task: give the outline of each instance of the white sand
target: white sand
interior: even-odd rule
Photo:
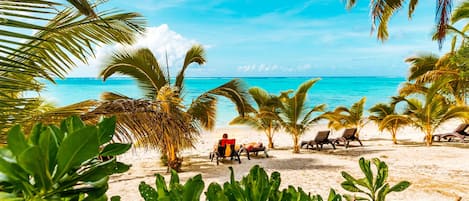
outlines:
[[[183,182],[196,174],[202,174],[206,188],[210,182],[224,183],[229,180],[229,165],[234,168],[237,179],[241,179],[249,170],[252,166],[258,164],[269,172],[277,171],[281,173],[282,183],[281,189],[289,185],[302,187],[306,192],[327,196],[330,187],[336,189],[340,193],[347,193],[339,186],[343,179],[340,174],[341,171],[346,171],[357,177],[362,177],[358,164],[358,158],[363,157],[368,159],[378,157],[387,163],[390,169],[388,182],[394,184],[402,180],[407,180],[412,183],[411,187],[400,193],[392,193],[388,196],[388,200],[420,200],[424,201],[456,200],[460,197],[464,200],[469,200],[469,143],[436,143],[431,147],[426,147],[422,144],[423,134],[414,128],[406,128],[400,131],[398,135],[399,145],[393,145],[389,134],[378,132],[374,124],[368,124],[362,131],[360,137],[364,143],[363,147],[354,146],[347,149],[340,145],[335,151],[330,145],[326,145],[322,151],[302,149],[300,154],[291,153],[292,140],[290,135],[280,132],[275,135],[274,140],[276,149],[269,151],[270,158],[264,158],[262,153],[248,161],[245,155],[241,157],[242,163],[227,160],[219,165],[209,161],[208,154],[214,144],[225,132],[236,138],[238,143],[261,141],[267,144],[267,140],[264,134],[245,127],[237,127],[219,128],[214,131],[203,134],[195,150],[188,150],[183,153],[185,163],[179,176]],[[138,190],[139,183],[143,181],[154,186],[154,174],[161,173],[169,180],[169,176],[166,172],[166,168],[160,165],[158,152],[138,149],[121,157],[120,161],[132,164],[132,168],[128,172],[111,178],[108,195],[119,195],[125,200],[143,200],[140,196]],[[300,139],[312,139],[317,131],[327,129],[325,125],[317,125]],[[451,131],[457,126],[459,122],[452,122],[442,126],[437,133]],[[330,137],[341,135],[342,130],[334,133]],[[356,141],[351,145],[359,145]]]

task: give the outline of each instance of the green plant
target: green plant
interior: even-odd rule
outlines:
[[[392,192],[400,192],[408,188],[411,184],[407,181],[402,181],[395,185],[391,187],[389,183],[386,183],[388,176],[388,166],[377,158],[373,158],[372,160],[365,160],[363,157],[359,159],[359,165],[361,169],[365,176],[364,178],[357,179],[353,177],[348,173],[343,171],[342,175],[346,181],[342,182],[341,185],[344,189],[350,192],[355,192],[364,194],[370,198],[357,197],[350,195],[344,195],[347,201],[358,200],[365,200],[380,201],[384,201],[387,195]],[[371,167],[371,163],[375,164],[377,173],[374,177]]]
[[[152,187],[144,182],[140,182],[139,189],[141,195],[145,201],[167,200],[174,201],[195,201],[199,200],[202,192],[204,188],[204,183],[200,174],[193,177],[188,180],[184,185],[180,184],[178,175],[176,171],[172,169],[171,176],[169,186],[167,186],[164,177],[159,174],[156,175],[156,189]]]
[[[333,111],[329,111],[322,114],[321,117],[322,118],[329,120],[328,127],[332,128],[336,130],[344,128],[357,128],[356,137],[359,137],[361,129],[368,123],[364,117],[364,107],[366,100],[365,96],[358,101],[352,104],[350,108],[343,106],[336,107]]]
[[[250,170],[248,174],[239,181],[235,180],[233,168],[229,168],[231,172],[230,181],[221,185],[215,182],[210,184],[204,193],[207,201],[308,201],[323,201],[324,199],[319,195],[314,195],[307,193],[300,187],[289,186],[285,189],[279,190],[281,180],[280,173],[274,171],[269,178],[265,170],[256,164]],[[387,165],[378,159],[372,159],[373,163],[377,166],[378,173],[375,179],[370,167],[370,160],[364,160],[362,157],[359,161],[360,167],[367,177],[360,179],[356,179],[345,172],[341,172],[346,180],[342,183],[342,187],[346,190],[352,192],[360,192],[366,194],[374,201],[384,201],[387,194],[391,192],[399,192],[405,190],[411,183],[403,181],[390,188],[386,181],[388,173]],[[198,201],[204,188],[204,183],[200,174],[190,179],[182,186],[179,182],[179,177],[173,169],[168,189],[164,178],[159,174],[156,175],[156,190],[142,181],[139,187],[141,196],[147,201],[152,201],[169,200],[174,201],[187,200]],[[327,201],[342,201],[344,197],[347,201],[358,200],[368,200],[370,199],[348,195],[338,195],[334,189],[330,189]],[[369,189],[370,192],[366,192],[355,185]]]
[[[274,148],[273,138],[275,132],[279,130],[281,126],[278,115],[281,104],[278,96],[270,94],[262,88],[258,87],[251,87],[248,91],[251,96],[254,100],[257,105],[257,110],[254,110],[248,114],[239,116],[234,118],[230,123],[230,125],[237,124],[242,124],[247,125],[257,130],[262,131],[265,133],[268,140],[268,148]]]
[[[111,143],[115,128],[116,118],[104,118],[96,125],[86,125],[77,116],[72,116],[61,122],[60,126],[36,124],[29,135],[25,136],[19,125],[15,126],[8,132],[7,147],[0,148],[0,200],[74,200],[78,201],[95,200],[107,200],[106,193],[108,186],[108,180],[110,175],[127,171],[130,166],[116,161],[115,156],[125,153],[131,146],[130,144]]]
[[[318,117],[313,117],[313,113],[318,112],[324,112],[325,104],[316,105],[316,106],[309,108],[307,104],[307,94],[309,90],[316,82],[321,79],[317,78],[315,79],[311,79],[306,81],[301,84],[291,97],[289,94],[293,92],[292,90],[281,92],[279,97],[281,102],[280,110],[279,119],[284,130],[292,136],[293,140],[293,153],[300,153],[300,146],[299,142],[300,136],[304,134],[311,126],[313,124],[320,120]]]

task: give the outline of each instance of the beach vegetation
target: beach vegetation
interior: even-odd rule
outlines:
[[[97,9],[103,2],[93,4],[86,1],[65,1],[51,0],[11,1],[0,1],[0,10],[1,14],[0,21],[0,35],[2,39],[0,43],[0,62],[2,67],[0,71],[0,130],[2,139],[4,143],[7,130],[17,123],[33,122],[37,112],[43,110],[38,108],[46,104],[44,99],[40,98],[40,93],[44,87],[44,82],[55,83],[55,78],[63,79],[67,73],[79,62],[86,63],[94,54],[94,48],[103,44],[110,44],[116,42],[129,44],[134,42],[134,35],[144,30],[145,20],[137,13],[105,9]],[[67,116],[75,113],[71,112]]]
[[[266,135],[268,140],[268,148],[274,148],[274,143],[273,141],[274,133],[279,130],[281,126],[278,115],[279,115],[279,108],[281,104],[279,97],[271,94],[259,87],[251,87],[248,91],[251,96],[254,100],[257,105],[257,109],[244,116],[239,116],[234,118],[230,123],[230,125],[236,124],[240,124],[247,125],[257,130],[263,131]]]
[[[349,201],[358,200],[384,201],[389,193],[394,192],[400,192],[406,189],[410,186],[410,182],[406,181],[402,181],[392,187],[387,183],[388,175],[388,166],[383,162],[376,158],[369,160],[359,158],[359,165],[365,177],[360,179],[356,179],[346,172],[341,173],[345,180],[341,185],[343,189],[352,193],[361,193],[369,197],[361,197],[354,195],[341,195],[331,188],[328,195],[325,200],[320,194],[307,193],[300,187],[295,187],[291,185],[284,189],[280,189],[281,180],[281,176],[279,172],[272,172],[270,177],[262,167],[256,165],[251,168],[248,174],[240,180],[235,180],[233,168],[229,166],[230,172],[230,180],[222,185],[216,182],[210,183],[204,194],[207,201],[233,201],[237,200],[276,201],[320,201],[324,200],[331,201],[340,201],[345,200]],[[168,185],[162,175],[156,174],[155,188],[143,182],[139,185],[139,190],[142,197],[145,201],[156,200],[186,200],[199,201],[205,184],[200,174],[188,179],[185,184],[181,184],[177,173],[173,171]],[[376,175],[373,175],[373,171],[371,167],[372,162],[376,167]]]
[[[391,134],[393,143],[397,145],[397,141],[396,137],[398,130],[404,126],[408,125],[410,123],[407,118],[403,118],[401,114],[397,113],[396,108],[396,103],[392,102],[388,104],[380,103],[375,105],[368,110],[372,113],[371,114],[368,118],[369,118],[369,120],[373,121],[377,124],[379,131],[383,131],[385,130],[389,132]],[[386,121],[382,121],[386,118],[390,118],[393,120]]]
[[[343,195],[348,200],[363,200],[380,201],[384,201],[389,193],[394,192],[400,192],[406,189],[410,186],[410,182],[406,181],[402,181],[392,186],[388,183],[386,183],[388,178],[388,167],[386,163],[382,161],[377,158],[373,158],[372,160],[367,160],[363,158],[359,158],[359,166],[365,177],[361,178],[355,178],[348,173],[344,171],[341,173],[345,181],[341,183],[342,188],[350,192],[359,193],[367,197],[359,197],[355,195]],[[374,175],[371,166],[372,163],[375,167],[376,175]]]
[[[328,127],[333,129],[338,130],[344,128],[357,128],[356,136],[359,136],[361,130],[367,122],[367,120],[364,116],[364,106],[366,101],[366,96],[353,104],[350,108],[343,106],[336,107],[333,111],[329,111],[322,114],[320,118],[329,120]]]
[[[376,34],[378,39],[383,41],[387,40],[389,36],[388,29],[388,25],[389,21],[393,15],[403,8],[407,2],[404,0],[389,0],[377,1],[371,0],[370,3],[372,25],[371,29],[372,31],[376,30]],[[445,38],[448,32],[448,27],[451,23],[452,10],[453,0],[440,0],[436,2],[436,11],[435,15],[436,23],[436,38],[441,48]],[[417,0],[412,0],[408,2],[408,15],[409,19],[411,19],[419,1]],[[346,0],[346,8],[349,9],[353,8],[359,1],[357,0]]]
[[[315,79],[311,79],[304,82],[299,86],[295,92],[291,90],[282,92],[279,97],[281,102],[279,113],[279,119],[283,129],[292,136],[293,140],[293,153],[300,153],[300,148],[299,139],[313,124],[317,123],[321,119],[318,117],[314,117],[313,113],[319,112],[323,112],[325,108],[325,104],[316,105],[312,107],[308,107],[306,100],[307,100],[307,94],[309,90],[314,84],[321,79],[317,78]],[[294,95],[290,96],[291,92]]]
[[[395,99],[396,103],[403,102],[405,103],[406,107],[403,115],[390,115],[383,119],[383,124],[388,124],[399,119],[399,120],[406,121],[420,130],[425,134],[425,142],[427,146],[432,146],[433,134],[440,125],[450,120],[455,119],[465,120],[468,118],[469,110],[468,106],[452,104],[441,92],[447,90],[446,86],[452,80],[448,79],[442,79],[434,82],[428,87],[419,84],[407,83],[400,89],[400,97]]]
[[[441,91],[453,104],[462,105],[467,105],[467,95],[469,87],[469,68],[465,62],[459,58],[465,57],[462,55],[468,56],[467,52],[465,53],[467,47],[467,43],[463,43],[459,49],[455,49],[455,44],[454,41],[451,51],[440,57],[429,54],[423,54],[407,58],[406,61],[411,64],[409,71],[408,81],[416,84],[425,85],[430,84],[438,80],[445,79],[449,80],[445,87],[448,90]]]
[[[113,143],[116,117],[104,118],[95,125],[87,125],[76,116],[72,116],[62,121],[59,126],[37,123],[29,134],[25,135],[19,125],[12,127],[8,133],[8,143],[6,147],[0,148],[0,196],[0,200],[78,200],[107,200],[106,194],[110,175],[126,172],[130,166],[116,160],[116,156],[123,154],[130,149],[131,144]]]
[[[203,47],[199,45],[193,45],[186,53],[183,64],[173,83],[171,83],[169,72],[166,72],[153,53],[148,48],[134,49],[130,48],[115,52],[110,59],[106,61],[100,75],[105,82],[111,76],[117,74],[126,75],[134,79],[144,94],[143,100],[153,102],[153,106],[158,108],[159,113],[165,113],[170,119],[177,120],[185,126],[180,127],[179,132],[174,132],[174,127],[163,128],[157,132],[152,132],[153,128],[148,125],[156,123],[154,118],[142,123],[139,119],[127,118],[122,124],[130,125],[126,129],[118,130],[116,136],[134,141],[138,138],[139,145],[160,150],[162,154],[167,155],[168,166],[173,169],[179,171],[182,163],[182,159],[179,155],[182,149],[193,148],[202,128],[207,129],[213,129],[215,125],[218,95],[226,98],[234,103],[240,116],[244,116],[245,113],[253,110],[248,101],[248,94],[241,80],[235,79],[203,93],[192,101],[188,106],[184,105],[184,81],[186,69],[192,64],[197,64],[201,65],[206,62],[205,51]],[[121,94],[117,94],[110,92],[105,92],[102,97],[104,101],[114,101],[119,100],[136,101],[140,101]],[[118,124],[122,123],[118,119]],[[135,114],[128,113],[130,116]]]

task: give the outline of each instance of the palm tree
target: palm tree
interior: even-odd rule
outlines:
[[[377,29],[377,35],[378,39],[383,40],[387,40],[389,35],[388,32],[387,27],[389,20],[395,13],[403,8],[406,1],[404,0],[382,0],[378,1],[374,0],[370,0],[371,15],[372,23],[372,30]],[[435,18],[437,22],[437,38],[441,49],[442,42],[443,42],[447,32],[446,26],[450,23],[450,19],[452,10],[451,9],[453,1],[451,0],[438,0],[436,4],[437,8],[436,11]],[[408,17],[411,18],[413,14],[418,3],[418,0],[410,0],[408,6]],[[347,0],[346,5],[347,9],[350,9],[355,6],[357,0]]]
[[[387,104],[379,103],[369,109],[369,111],[373,114],[368,117],[368,118],[376,123],[380,131],[387,130],[392,136],[392,140],[394,144],[398,144],[397,143],[396,135],[400,127],[404,126],[408,124],[407,118],[397,118],[401,115],[397,113],[395,109],[396,105],[395,103]],[[392,120],[387,121],[383,121],[387,118],[391,118]]]
[[[100,75],[104,81],[109,77],[117,73],[129,76],[136,80],[140,88],[144,93],[144,99],[150,101],[158,103],[161,112],[163,112],[174,119],[184,120],[188,129],[183,135],[177,135],[171,131],[172,127],[166,129],[162,134],[153,132],[152,128],[138,122],[131,123],[135,127],[130,127],[126,130],[119,130],[116,134],[132,141],[138,140],[143,146],[154,148],[158,148],[163,154],[167,155],[169,167],[179,171],[182,160],[178,155],[181,149],[192,147],[197,139],[201,127],[208,129],[213,129],[215,125],[215,120],[217,96],[223,96],[229,99],[236,104],[238,111],[241,116],[252,109],[247,100],[247,92],[244,90],[242,81],[235,79],[204,93],[198,97],[188,106],[183,106],[184,80],[185,70],[193,63],[202,64],[206,63],[205,52],[202,46],[198,45],[194,45],[186,53],[183,65],[174,82],[171,86],[169,74],[164,72],[156,58],[150,50],[146,48],[134,50],[124,50],[114,53],[111,59],[105,63],[104,67]],[[131,99],[122,95],[107,92],[103,97],[108,100],[124,99],[128,100]],[[130,121],[127,117],[126,121]],[[189,135],[194,137],[186,137]]]
[[[306,81],[299,86],[292,97],[288,96],[292,92],[291,90],[282,92],[279,98],[281,102],[280,113],[279,115],[281,124],[285,131],[292,135],[293,139],[293,153],[300,153],[299,137],[305,133],[309,128],[312,124],[316,123],[319,119],[312,116],[314,112],[321,112],[325,109],[325,104],[317,105],[311,108],[307,108],[306,103],[307,93],[312,86],[321,79],[317,78]]]
[[[334,111],[325,112],[321,117],[322,118],[329,120],[329,127],[337,130],[343,128],[357,128],[356,136],[358,137],[363,126],[367,123],[363,117],[364,111],[364,105],[367,97],[364,97],[355,103],[349,108],[342,106],[335,108]]]
[[[421,130],[425,135],[425,142],[427,146],[431,146],[434,131],[442,124],[447,121],[453,119],[458,118],[463,120],[467,120],[469,112],[469,108],[466,106],[451,104],[445,96],[441,95],[441,90],[446,90],[445,87],[450,81],[450,79],[442,79],[434,82],[428,87],[421,86],[417,87],[413,84],[406,84],[401,90],[403,96],[395,103],[403,101],[407,104],[405,115],[393,115],[386,117],[381,124],[388,124],[399,119],[410,122],[413,125]]]
[[[278,118],[279,108],[281,103],[278,97],[269,93],[263,89],[258,87],[250,88],[248,92],[255,101],[257,105],[258,110],[254,110],[254,111],[244,116],[239,116],[233,119],[229,124],[243,124],[248,125],[257,130],[263,131],[266,135],[268,139],[268,148],[274,148],[273,138],[275,132],[279,130],[281,126]]]
[[[89,57],[94,55],[94,48],[101,44],[109,44],[114,42],[127,43],[133,43],[135,33],[141,32],[145,23],[138,13],[127,13],[110,10],[95,12],[97,5],[93,5],[84,0],[52,1],[35,0],[21,1],[6,0],[0,2],[0,11],[2,15],[0,21],[0,37],[3,37],[0,41],[0,87],[0,128],[3,132],[13,124],[25,122],[32,116],[32,112],[38,111],[37,107],[44,105],[43,100],[37,97],[26,97],[22,94],[28,91],[35,91],[39,93],[44,86],[38,78],[47,80],[54,83],[54,77],[63,78],[69,70],[75,66],[76,60],[86,63]]]
[[[455,41],[453,44],[451,51],[439,58],[433,55],[428,55],[428,54],[407,58],[406,61],[411,64],[408,80],[420,85],[427,84],[446,78],[450,80],[447,84],[446,89],[447,87],[446,95],[458,105],[466,105],[466,101],[469,85],[468,65],[464,62],[459,62],[456,58],[461,55],[461,51],[464,51],[464,45],[458,50],[454,49]]]

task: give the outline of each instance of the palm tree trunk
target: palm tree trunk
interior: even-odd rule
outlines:
[[[182,164],[182,160],[177,157],[177,153],[176,146],[172,145],[173,144],[168,144],[168,166],[170,169],[174,169],[175,171],[179,172]]]
[[[393,131],[392,131],[391,135],[392,133],[392,138],[393,144],[398,144],[397,141],[396,137],[396,133],[397,132]]]
[[[293,147],[293,153],[300,153],[300,147],[298,141],[299,141],[299,137],[296,133],[295,135],[293,135],[294,146]]]
[[[391,130],[391,132],[393,144],[398,144],[397,141],[396,137],[398,125],[398,121],[395,121],[394,124],[394,126]]]
[[[426,132],[424,133],[426,134],[425,137],[426,146],[431,146],[432,144],[433,136],[432,138],[432,133],[433,133],[431,128],[427,128]]]
[[[270,123],[270,127],[269,127],[267,132],[268,142],[268,148],[273,148],[274,146],[273,141],[273,137],[271,124]]]

